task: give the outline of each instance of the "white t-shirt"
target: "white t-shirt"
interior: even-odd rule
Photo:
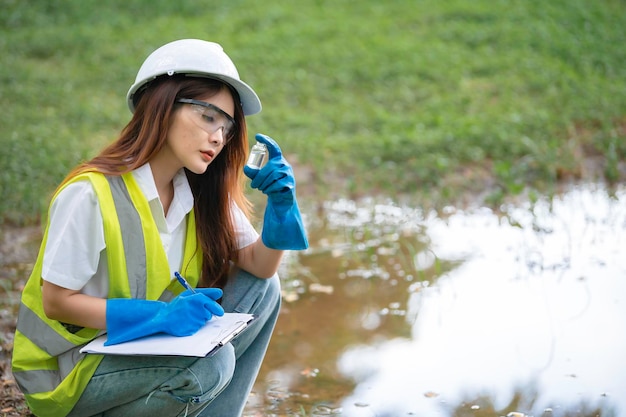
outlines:
[[[108,293],[108,270],[102,218],[96,193],[89,181],[85,180],[69,184],[51,204],[48,236],[43,259],[42,278],[56,285],[105,299]],[[183,169],[174,177],[174,196],[166,217],[159,197],[149,163],[131,172],[148,201],[151,212],[157,226],[168,260],[171,277],[181,267],[186,235],[186,217],[193,208],[193,196]],[[259,235],[234,201],[231,209],[233,214],[238,248],[243,248],[255,242]]]

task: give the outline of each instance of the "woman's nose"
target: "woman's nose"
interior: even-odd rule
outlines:
[[[220,127],[214,131],[210,136],[210,140],[212,143],[219,144],[225,144],[224,131],[223,127]]]

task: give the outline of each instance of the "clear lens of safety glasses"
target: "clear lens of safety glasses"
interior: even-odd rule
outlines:
[[[199,126],[206,131],[211,134],[217,131],[218,129],[223,128],[223,134],[224,144],[226,144],[234,132],[235,122],[233,118],[221,109],[213,104],[198,100],[181,98],[176,101],[179,103],[190,104],[196,116],[194,119]]]

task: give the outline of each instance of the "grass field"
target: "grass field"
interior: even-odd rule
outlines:
[[[402,0],[303,0],[299,1],[97,0],[0,0],[0,238],[12,226],[32,225],[35,230],[45,212],[51,192],[73,166],[113,140],[130,118],[124,97],[146,55],[170,40],[192,37],[220,42],[236,63],[243,79],[254,87],[263,101],[264,112],[248,119],[249,132],[264,132],[276,139],[297,169],[301,203],[340,196],[354,197],[381,194],[397,198],[407,196],[421,205],[453,204],[466,195],[494,205],[507,196],[551,191],[564,181],[623,182],[626,178],[626,9],[625,0]],[[14,384],[2,383],[0,416],[28,416]],[[14,331],[14,316],[0,316],[0,371],[8,369],[10,332]],[[0,281],[17,294],[9,275]]]
[[[155,48],[174,39],[190,37],[219,41],[237,64],[242,78],[254,87],[264,103],[264,112],[248,119],[250,132],[263,132],[277,139],[294,164],[309,166],[316,193],[300,197],[318,199],[337,194],[356,196],[376,193],[420,195],[432,201],[452,202],[461,194],[485,194],[491,201],[529,189],[548,190],[562,180],[598,179],[613,182],[626,178],[622,167],[626,154],[626,4],[621,0],[497,0],[335,1],[263,2],[244,0],[217,2],[153,0],[127,1],[68,0],[64,2],[0,0],[0,223],[28,224],[40,220],[52,190],[75,163],[90,156],[115,137],[129,119],[124,97],[143,59]]]

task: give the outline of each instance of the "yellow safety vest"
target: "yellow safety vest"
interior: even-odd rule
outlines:
[[[102,355],[80,354],[80,348],[103,332],[102,330],[72,326],[48,318],[44,312],[42,302],[42,265],[49,224],[46,228],[37,260],[31,275],[23,291],[16,329],[12,359],[12,370],[15,379],[21,389],[32,412],[39,417],[55,417],[66,416],[74,407],[102,359]],[[168,300],[182,291],[182,287],[171,280],[167,258],[146,198],[130,173],[119,176],[108,176],[98,173],[85,173],[77,176],[71,182],[88,179],[93,186],[97,196],[102,214],[109,275],[109,289],[108,298],[138,298],[152,300]],[[196,239],[195,220],[193,210],[188,217],[182,273],[193,286],[197,285],[201,271],[201,259]]]

